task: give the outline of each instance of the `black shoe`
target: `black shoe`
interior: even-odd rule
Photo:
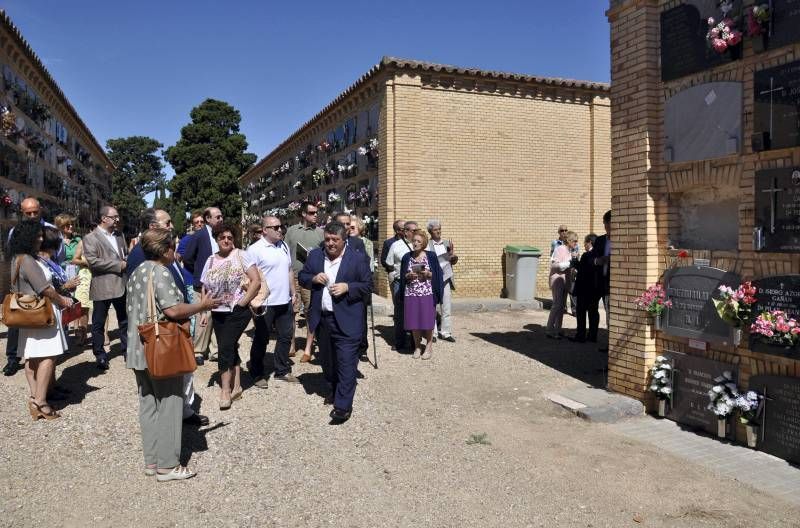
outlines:
[[[198,366],[203,366],[205,361],[202,355],[196,355],[195,357],[196,365]]]
[[[6,376],[12,376],[18,371],[22,369],[22,365],[21,365],[18,357],[14,356],[9,358],[7,363],[3,369],[3,374]]]
[[[331,423],[332,425],[336,425],[341,424],[345,422],[350,418],[352,411],[345,411],[334,407],[330,413]]]
[[[206,426],[210,423],[208,418],[209,417],[195,413],[190,416],[184,419],[183,418],[183,423],[189,425],[198,426],[198,427],[202,426]]]
[[[456,341],[454,337],[452,336],[448,336],[444,337],[439,337],[444,341],[445,341],[453,343]]]
[[[359,379],[365,379],[365,376],[357,368],[356,374],[356,378]]]
[[[97,368],[102,371],[106,371],[109,370],[109,363],[107,359],[98,359],[97,362]]]

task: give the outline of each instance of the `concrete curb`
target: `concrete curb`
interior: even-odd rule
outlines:
[[[478,313],[504,311],[542,310],[542,304],[539,300],[527,301],[516,301],[508,299],[498,298],[465,298],[452,300],[452,313]],[[372,299],[374,311],[375,315],[391,315],[393,312],[393,305],[390,299],[373,294]]]
[[[584,386],[579,386],[556,393],[546,394],[547,399],[569,410],[581,418],[591,422],[602,423],[614,423],[628,418],[642,416],[645,408],[641,402],[632,398],[601,389]]]

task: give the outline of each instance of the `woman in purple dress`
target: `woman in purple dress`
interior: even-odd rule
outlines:
[[[436,305],[442,303],[443,283],[443,276],[437,255],[433,252],[425,250],[428,244],[428,235],[422,230],[416,230],[412,237],[412,251],[402,258],[400,276],[400,290],[404,292],[404,328],[412,332],[415,346],[413,354],[414,358],[430,359],[432,352],[432,335],[435,324],[436,310]],[[424,353],[420,354],[422,336],[427,340]]]

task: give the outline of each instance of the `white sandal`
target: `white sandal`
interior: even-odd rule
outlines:
[[[183,466],[177,466],[168,473],[164,474],[159,473],[156,477],[158,482],[164,482],[174,480],[185,480],[193,477],[197,474],[187,468]]]

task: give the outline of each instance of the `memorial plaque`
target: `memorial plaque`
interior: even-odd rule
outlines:
[[[673,362],[673,377],[672,381],[673,393],[670,410],[667,417],[677,422],[701,429],[716,435],[717,427],[717,416],[707,408],[709,401],[708,393],[715,384],[714,379],[722,375],[726,371],[731,372],[735,381],[738,377],[738,371],[734,365],[676,352],[665,351],[663,355]]]
[[[715,1],[704,1],[696,0],[691,4],[683,4],[661,13],[660,19],[661,31],[661,79],[666,81],[689,75],[740,58],[741,54],[741,44],[731,50],[721,54],[713,50],[706,42],[706,35],[709,29],[707,21],[708,17],[713,17],[717,20],[723,18],[720,10],[713,8]],[[730,16],[735,17],[741,15],[741,1],[737,0],[729,3],[731,7]]]
[[[741,135],[742,83],[736,82],[712,82],[691,87],[672,96],[665,102],[666,161],[678,162],[708,159],[738,153]]]
[[[800,275],[786,275],[782,276],[775,276],[754,280],[753,284],[757,291],[756,297],[757,301],[753,309],[754,317],[765,311],[781,310],[796,318],[800,317]],[[796,347],[787,347],[770,344],[764,341],[755,334],[750,334],[749,350],[776,355],[800,358],[800,350]]]
[[[752,139],[752,146],[754,151],[767,150],[800,146],[800,61],[796,61],[759,71],[754,74],[754,133]]]
[[[759,170],[755,175],[755,225],[757,245],[756,249],[760,251],[781,252],[800,252],[800,167]]]
[[[724,284],[736,289],[741,281],[737,274],[715,268],[691,266],[669,269],[664,276],[664,285],[667,297],[672,303],[672,307],[665,310],[662,329],[665,334],[731,345],[733,331],[732,327],[718,316],[713,302],[713,298],[718,298],[718,287]]]
[[[767,47],[772,49],[796,42],[800,41],[800,0],[771,0],[772,20],[770,33],[767,42]]]
[[[766,399],[762,421],[759,449],[778,457],[795,463],[800,462],[800,379],[789,377],[770,375],[758,375],[750,378],[749,387],[765,395]]]

